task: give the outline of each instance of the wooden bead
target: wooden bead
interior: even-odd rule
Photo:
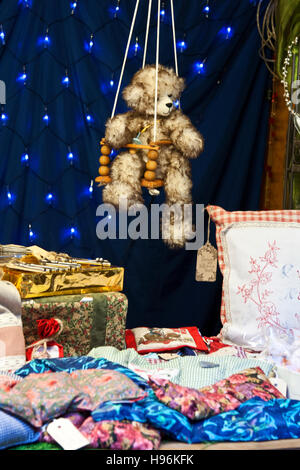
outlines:
[[[155,171],[157,167],[157,162],[153,160],[151,160],[147,162],[146,165],[147,170]]]
[[[148,171],[150,170],[146,171],[145,170],[144,177],[147,181],[153,181],[155,179],[155,175],[156,176],[154,171]]]
[[[110,147],[108,145],[105,145],[101,146],[101,153],[104,155],[110,155],[111,151]]]
[[[132,154],[136,154],[136,149],[129,149],[129,153]]]
[[[109,156],[103,155],[99,158],[99,161],[102,166],[103,165],[109,165],[110,161],[110,160]]]
[[[148,154],[148,158],[151,160],[157,160],[158,156],[158,151],[156,150],[149,150]]]
[[[110,172],[110,168],[106,166],[101,166],[99,169],[99,174],[102,176],[108,176]]]

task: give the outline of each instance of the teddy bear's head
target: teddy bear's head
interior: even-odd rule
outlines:
[[[139,70],[133,77],[130,84],[123,90],[123,97],[129,107],[134,110],[147,115],[154,116],[155,104],[156,66],[154,65],[146,65],[144,68]],[[185,85],[183,78],[177,76],[175,72],[170,68],[159,65],[158,72],[158,91],[157,112],[158,116],[169,116],[174,108],[174,104],[180,97]]]

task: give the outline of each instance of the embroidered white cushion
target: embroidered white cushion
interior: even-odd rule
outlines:
[[[268,330],[272,329],[289,343],[295,334],[299,334],[300,326],[300,211],[246,211],[228,212],[216,206],[209,206],[208,210],[212,219],[216,224],[216,237],[218,248],[218,259],[223,278],[221,320],[223,325],[220,335],[223,342],[245,347],[257,351],[261,351],[265,348],[268,335]]]

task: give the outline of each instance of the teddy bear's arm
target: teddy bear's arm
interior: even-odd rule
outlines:
[[[176,148],[184,155],[188,158],[197,158],[203,150],[204,146],[204,141],[203,137],[200,133],[192,124],[189,118],[181,113],[180,111],[177,111],[173,118],[168,121],[168,127],[170,135],[170,138]]]
[[[106,124],[105,139],[108,145],[115,149],[118,149],[131,142],[133,138],[135,133],[132,129],[131,122],[132,117],[130,111],[123,114],[119,114],[109,119]]]

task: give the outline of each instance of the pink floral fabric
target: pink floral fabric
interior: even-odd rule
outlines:
[[[132,421],[104,421],[96,422],[89,416],[79,428],[79,430],[90,442],[90,446],[93,448],[99,448],[115,450],[156,450],[160,447],[161,437],[159,431],[150,427],[148,424]]]
[[[233,375],[214,384],[197,390],[181,386],[164,379],[150,378],[150,384],[158,400],[170,407],[180,412],[192,420],[201,420],[220,413],[236,409],[239,405],[247,400],[255,397],[259,397],[266,401],[275,398],[284,398],[284,396],[274,387],[260,368],[257,367],[248,369]]]
[[[40,427],[50,420],[67,413],[78,411],[92,411],[107,401],[138,400],[144,398],[147,394],[130,379],[126,375],[114,370],[102,370],[91,369],[87,370],[78,370],[71,373],[65,372],[30,374],[9,390],[5,391],[0,388],[0,408],[20,417],[36,427]]]

